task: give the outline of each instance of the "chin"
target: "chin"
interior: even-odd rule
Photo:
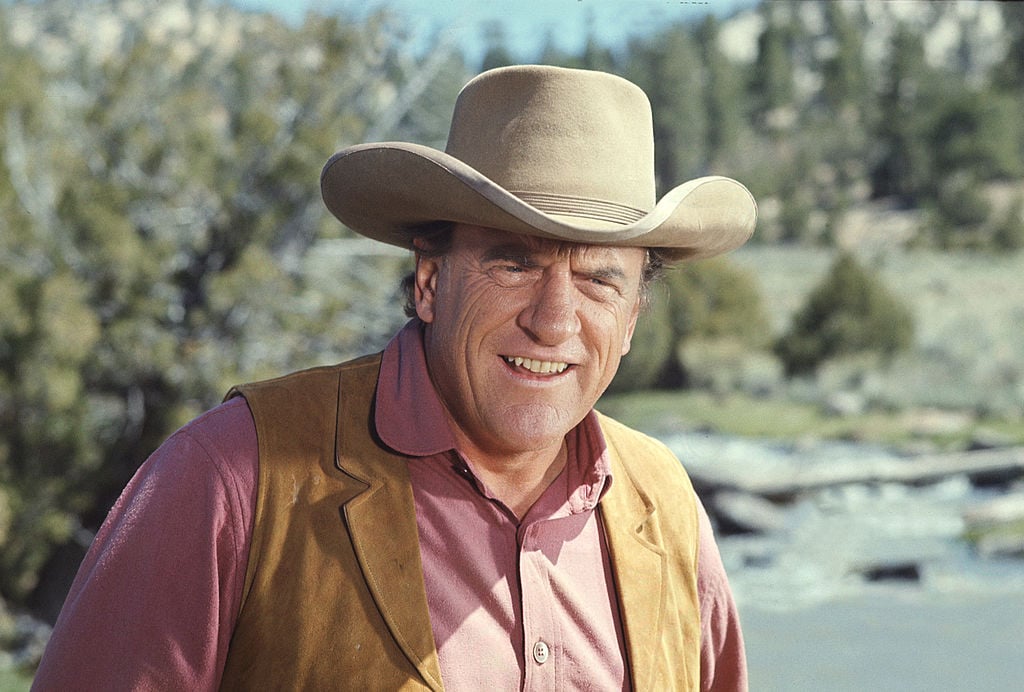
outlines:
[[[578,422],[568,415],[566,409],[545,404],[519,406],[507,409],[502,419],[504,424],[500,426],[502,438],[509,442],[517,441],[524,447],[523,451],[534,449],[540,449],[560,441]]]

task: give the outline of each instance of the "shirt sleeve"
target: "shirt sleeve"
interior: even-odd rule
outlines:
[[[67,597],[34,680],[33,690],[212,690],[218,688],[239,608],[254,517],[258,456],[255,427],[247,405],[240,397],[211,410],[174,434],[142,465],[110,512],[86,556]]]
[[[748,689],[747,669],[744,645],[737,608],[730,588],[725,570],[713,533],[712,525],[705,509],[698,498],[699,528],[698,576],[698,594],[700,601],[702,640],[701,649],[701,689],[705,692],[741,692]]]

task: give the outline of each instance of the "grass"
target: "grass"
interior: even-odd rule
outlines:
[[[736,390],[724,395],[705,391],[661,391],[608,395],[599,402],[598,408],[627,424],[653,434],[690,430],[709,430],[724,434],[784,440],[814,438],[862,441],[916,449],[928,445],[937,450],[956,450],[981,436],[991,436],[1010,444],[1024,444],[1024,339],[1024,252],[1003,255],[888,250],[861,254],[864,262],[880,274],[889,288],[912,308],[916,328],[915,346],[886,371],[843,374],[841,367],[816,385],[816,400],[824,400],[828,391],[855,391],[870,405],[862,415],[831,416],[807,394],[795,396],[780,386],[770,399]],[[751,245],[732,254],[733,261],[755,278],[775,336],[782,334],[812,288],[824,277],[836,253],[820,248]],[[714,367],[713,361],[699,366]]]
[[[0,668],[0,692],[24,692],[30,689],[32,681],[32,677],[24,673],[14,670]]]
[[[991,432],[1013,444],[1024,444],[1024,421],[987,420],[967,419],[962,426],[934,431],[921,431],[912,425],[913,412],[870,411],[860,415],[842,416],[826,415],[818,406],[785,400],[756,398],[737,393],[717,395],[704,391],[679,390],[624,393],[603,397],[596,408],[626,424],[654,435],[687,430],[707,430],[722,434],[770,439],[787,440],[814,438],[858,441],[900,446],[929,442],[941,449],[960,448],[982,430]]]
[[[1013,520],[989,523],[968,528],[963,537],[976,549],[984,552],[990,550],[995,546],[1006,546],[1009,550],[1019,552],[1024,544],[1024,517]]]

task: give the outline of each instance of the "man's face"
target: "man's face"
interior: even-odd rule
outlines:
[[[640,284],[645,254],[643,249],[557,243],[474,226],[457,225],[449,252],[438,258],[418,257],[416,273],[417,316],[428,325],[425,338],[426,356],[432,380],[456,426],[456,434],[483,453],[508,455],[552,448],[586,415],[614,376],[621,356],[628,351],[640,306]]]

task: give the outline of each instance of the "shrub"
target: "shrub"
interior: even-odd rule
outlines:
[[[653,388],[674,388],[691,383],[681,344],[696,340],[729,341],[740,347],[755,351],[768,345],[770,329],[756,285],[751,277],[724,258],[716,258],[682,266],[669,272],[661,284],[654,288],[649,306],[639,321],[630,352],[623,360],[608,392],[620,392]]]
[[[790,330],[775,343],[775,352],[783,362],[788,376],[813,372],[820,363],[840,355],[868,352],[875,352],[887,357],[909,347],[913,339],[913,321],[910,311],[893,296],[878,278],[863,268],[851,253],[841,253],[823,281],[811,291],[805,304],[795,315]]]

